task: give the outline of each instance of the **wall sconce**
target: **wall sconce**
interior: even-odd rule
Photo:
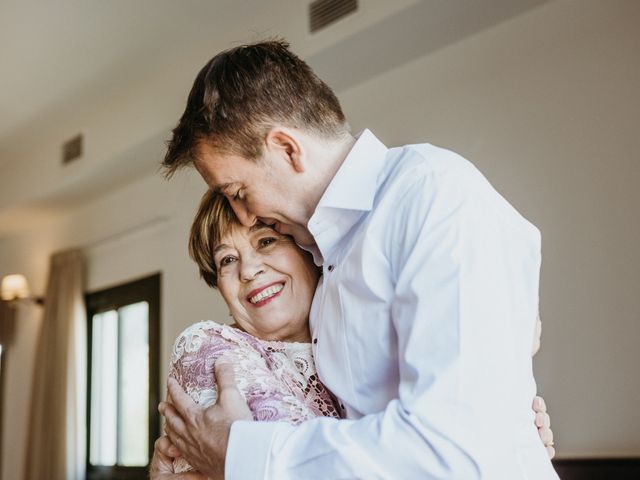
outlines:
[[[44,299],[40,297],[34,297],[30,295],[28,284],[24,275],[18,274],[12,274],[2,278],[0,289],[0,298],[11,306],[16,306],[18,302],[25,301],[31,301],[39,305],[44,305]]]

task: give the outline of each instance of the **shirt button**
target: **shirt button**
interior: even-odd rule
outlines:
[[[313,343],[316,344],[318,343],[318,339],[316,337],[314,340],[313,338]]]
[[[331,272],[334,270],[335,266],[333,265],[329,265],[328,267],[328,271]]]

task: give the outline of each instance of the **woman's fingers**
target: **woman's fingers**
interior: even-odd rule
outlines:
[[[535,422],[536,426],[546,428],[550,428],[550,416],[545,412],[538,412],[535,416]]]
[[[553,459],[555,456],[555,448],[552,446],[545,446],[549,459]]]
[[[553,446],[553,432],[551,429],[551,419],[547,412],[546,404],[543,398],[537,395],[534,399],[532,407],[535,412],[535,418],[534,422],[538,430],[538,434],[546,449],[548,455],[551,460],[555,455],[555,449]]]
[[[547,412],[547,409],[546,404],[542,396],[535,396],[533,402],[533,409],[536,413],[543,412]]]

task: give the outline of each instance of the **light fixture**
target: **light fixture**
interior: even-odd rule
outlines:
[[[28,284],[24,275],[18,274],[11,274],[2,278],[0,289],[0,298],[11,305],[14,306],[20,301],[30,300],[41,305],[44,303],[44,299],[37,297],[32,297],[30,294]]]

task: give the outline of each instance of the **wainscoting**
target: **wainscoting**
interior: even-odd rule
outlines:
[[[640,479],[640,458],[623,458],[617,459],[614,458],[610,459],[564,459],[554,460],[553,463],[561,480],[636,480]]]

